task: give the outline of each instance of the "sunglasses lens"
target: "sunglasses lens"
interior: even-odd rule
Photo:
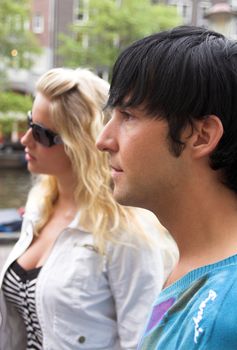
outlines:
[[[55,133],[47,129],[40,125],[32,123],[32,114],[30,110],[27,115],[28,127],[32,129],[32,133],[34,140],[46,147],[50,147],[57,144],[61,144],[63,143],[61,137]]]
[[[47,136],[46,132],[43,128],[38,125],[35,125],[35,123],[32,127],[32,133],[35,140],[40,143],[44,146],[46,147],[50,147],[51,144],[50,143],[49,137]]]

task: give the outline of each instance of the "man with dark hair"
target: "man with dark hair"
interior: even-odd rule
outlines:
[[[114,185],[113,189],[116,200],[124,205],[144,207],[154,212],[160,221],[171,233],[179,247],[180,257],[177,265],[166,282],[163,290],[155,302],[138,349],[181,350],[203,349],[208,350],[237,350],[237,312],[235,305],[237,298],[237,43],[226,38],[220,34],[203,28],[182,26],[174,29],[149,36],[134,43],[122,52],[114,66],[108,105],[113,110],[112,117],[105,127],[97,142],[98,149],[109,153]]]

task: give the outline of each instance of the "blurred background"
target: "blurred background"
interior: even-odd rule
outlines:
[[[39,76],[49,69],[62,66],[74,68],[80,66],[90,68],[105,79],[109,80],[113,63],[120,51],[133,41],[143,36],[182,24],[190,24],[204,26],[219,31],[236,40],[237,35],[237,0],[223,1],[189,0],[70,0],[0,0],[0,137],[0,209],[23,207],[31,184],[31,178],[26,168],[23,149],[19,141],[26,128],[26,112],[31,109],[35,83]]]

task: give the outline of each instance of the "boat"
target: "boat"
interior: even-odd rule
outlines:
[[[9,143],[7,144],[5,143],[0,146],[0,169],[9,169],[26,168],[26,163],[24,150],[22,146],[18,144]]]
[[[21,227],[22,223],[22,211],[21,213],[22,208],[18,209],[14,208],[9,208],[5,209],[0,209],[0,245],[4,243],[7,243],[16,241],[19,237]]]
[[[0,169],[5,169],[22,168],[26,168],[26,164],[24,151],[13,151],[9,153],[7,152],[0,151]]]

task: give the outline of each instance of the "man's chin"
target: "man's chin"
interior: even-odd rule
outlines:
[[[118,204],[119,203],[120,205],[127,206],[136,206],[133,200],[125,194],[123,192],[123,194],[117,191],[116,190],[116,186],[113,191],[113,194],[114,198]]]
[[[117,202],[122,205],[127,205],[125,204],[126,202],[126,201],[123,195],[116,190],[116,187],[114,187],[113,190],[113,196],[116,201]]]

